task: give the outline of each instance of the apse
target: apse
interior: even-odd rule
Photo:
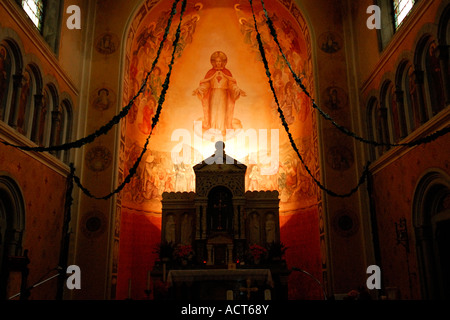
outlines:
[[[225,141],[225,153],[247,166],[245,185],[246,191],[264,191],[275,190],[279,191],[281,224],[290,220],[291,214],[305,214],[295,221],[310,220],[309,215],[318,215],[317,206],[320,196],[316,185],[296,154],[281,121],[278,106],[282,111],[294,141],[307,166],[317,178],[320,174],[318,156],[318,141],[315,115],[312,111],[311,101],[296,83],[288,64],[313,96],[314,90],[311,45],[309,29],[298,7],[291,1],[265,1],[266,9],[275,26],[281,46],[288,62],[282,56],[270,33],[261,3],[254,4],[255,20],[261,35],[277,100],[270,87],[258,45],[251,6],[248,1],[219,0],[215,1],[189,1],[182,17],[180,39],[175,51],[173,67],[169,70],[173,49],[172,43],[180,18],[179,9],[173,20],[169,34],[153,71],[148,78],[146,89],[135,101],[125,121],[121,123],[119,162],[119,182],[126,176],[141,152],[147,138],[151,134],[147,151],[136,173],[124,189],[118,204],[121,215],[122,230],[131,230],[134,217],[146,215],[149,220],[160,221],[162,193],[167,192],[195,192],[195,184],[193,166],[212,155],[216,141]],[[137,11],[126,36],[124,59],[122,104],[126,105],[138,92],[157,55],[171,11],[172,1],[146,1]],[[119,283],[121,264],[127,274],[135,273],[137,267],[130,262],[131,258],[119,258]],[[130,246],[130,235],[122,232],[120,236],[120,257],[124,250],[139,250]],[[170,77],[164,101],[159,98],[168,73]],[[156,127],[151,130],[159,102],[162,108]],[[299,225],[298,228],[313,229],[315,235],[319,229],[317,225]],[[146,233],[145,227],[137,227],[133,233]],[[318,261],[321,253],[317,252],[311,259]],[[284,238],[287,243],[295,233]],[[139,273],[145,280],[145,270]],[[156,257],[151,256],[147,264]],[[149,244],[145,244],[147,253]]]
[[[177,48],[169,85],[158,124],[152,134],[144,163],[139,168],[138,173],[124,193],[124,198],[131,206],[159,213],[162,191],[194,191],[192,166],[214,153],[214,143],[219,140],[226,141],[226,153],[250,167],[247,173],[246,188],[252,190],[278,190],[281,196],[282,206],[281,210],[291,208],[288,203],[302,202],[302,206],[313,203],[316,197],[315,186],[293,151],[281,122],[273,94],[270,89],[256,39],[251,8],[247,1],[206,1],[202,2],[189,2],[182,20],[180,41]],[[279,104],[302,155],[311,168],[317,167],[317,154],[310,101],[296,84],[287,64],[270,36],[262,8],[255,5],[255,13],[264,44]],[[156,4],[150,9],[144,5],[133,21],[128,36],[125,63],[123,101],[128,102],[138,91],[157,54],[171,8],[171,2],[164,1]],[[168,39],[165,43],[157,64],[149,78],[144,94],[137,98],[123,127],[122,164],[121,168],[126,175],[141,150],[150,131],[164,80],[167,74],[172,52],[172,42],[179,19],[179,14],[173,20]],[[306,24],[300,15],[297,20],[286,7],[277,2],[267,2],[267,9],[277,29],[279,40],[294,71],[300,76],[309,91],[313,93],[311,51]],[[222,76],[217,76],[218,85],[228,88],[226,95],[212,94],[210,79],[217,60],[221,60]]]

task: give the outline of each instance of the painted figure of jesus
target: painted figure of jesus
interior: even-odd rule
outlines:
[[[202,125],[204,130],[215,129],[224,135],[227,129],[236,129],[233,123],[233,117],[235,102],[240,96],[245,97],[246,93],[238,87],[236,81],[229,70],[225,68],[227,61],[227,56],[222,51],[216,51],[211,56],[210,61],[212,65],[212,69],[208,71],[204,79],[200,81],[199,87],[192,93],[201,100],[204,114]]]

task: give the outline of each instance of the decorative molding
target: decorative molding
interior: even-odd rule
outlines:
[[[426,136],[433,133],[438,130],[445,128],[448,124],[450,120],[450,107],[449,105],[435,116],[405,138],[398,143],[407,143],[415,140],[421,137]],[[416,147],[396,147],[391,149],[376,160],[372,164],[371,168],[372,174],[375,174],[404,155],[406,154]]]
[[[32,158],[38,161],[54,171],[65,177],[70,173],[69,166],[64,163],[58,159],[54,156],[47,152],[32,152],[20,150]],[[37,145],[26,137],[21,135],[2,121],[0,121],[0,139],[13,144],[33,147],[37,147]],[[8,147],[5,146],[5,148],[10,148]]]

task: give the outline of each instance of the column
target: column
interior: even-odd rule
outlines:
[[[404,100],[404,91],[401,90],[401,88],[397,87],[395,91],[395,98],[397,105],[399,120],[400,129],[401,133],[401,137],[399,138],[403,138],[407,136],[408,132],[408,127],[406,119],[406,116]]]
[[[38,138],[39,129],[40,125],[44,125],[45,124],[41,124],[41,111],[43,104],[43,95],[38,93],[34,95],[34,103],[35,101],[33,120],[32,122],[31,133],[30,137],[33,142],[39,143]]]

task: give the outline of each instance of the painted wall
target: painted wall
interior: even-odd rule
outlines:
[[[0,150],[0,172],[13,178],[21,188],[25,204],[25,229],[23,234],[22,249],[28,251],[28,256],[30,260],[29,269],[28,285],[36,284],[45,275],[59,265],[65,202],[66,177],[23,152],[1,145]],[[30,299],[49,300],[56,299],[56,289],[57,281],[51,281],[32,290]],[[10,292],[12,296],[18,292]]]
[[[152,234],[156,231],[153,224],[132,225],[139,213],[130,213],[129,207],[144,215],[159,215],[161,208],[161,194],[165,191],[194,191],[194,185],[191,167],[214,152],[214,139],[206,136],[208,128],[196,127],[195,121],[204,121],[206,115],[202,107],[202,101],[193,93],[212,67],[210,59],[213,52],[220,51],[227,55],[226,67],[240,89],[246,92],[235,101],[232,126],[226,129],[253,130],[258,135],[256,143],[243,143],[232,137],[226,141],[225,152],[248,165],[246,184],[247,190],[280,190],[280,206],[282,231],[286,226],[286,231],[282,237],[287,244],[294,244],[299,241],[308,246],[308,250],[302,250],[302,246],[291,245],[286,259],[290,267],[300,263],[320,278],[320,261],[317,197],[317,189],[290,146],[285,131],[281,126],[273,96],[258,52],[250,6],[246,1],[231,5],[228,1],[215,1],[196,4],[189,2],[183,20],[181,37],[162,114],[150,140],[149,151],[143,158],[144,164],[139,167],[137,174],[125,188],[121,200],[122,211],[121,216],[120,251],[118,259],[118,275],[117,298],[124,297],[127,291],[130,270],[140,269],[132,275],[132,283],[138,282],[137,286],[144,286],[136,275],[142,275],[153,266],[155,257],[148,261],[148,265],[138,267],[137,258],[141,253],[136,249],[155,245],[161,239],[152,236],[152,244],[134,245],[129,234]],[[317,136],[314,129],[315,121],[309,105],[310,101],[295,85],[288,68],[271,39],[263,20],[263,12],[259,4],[256,8],[257,21],[263,36],[278,98],[295,140],[305,161],[315,172],[318,166],[317,147]],[[127,36],[123,104],[127,103],[139,88],[155,57],[169,13],[171,2],[162,2],[141,7],[131,24],[131,28]],[[151,127],[151,120],[156,111],[159,91],[167,73],[173,46],[166,44],[157,65],[158,70],[149,79],[149,85],[143,96],[137,99],[127,118],[126,133],[120,143],[119,174],[125,176],[139,154]],[[311,46],[307,27],[297,8],[290,3],[267,2],[267,8],[275,22],[280,41],[294,69],[299,75],[310,92],[314,92],[313,85]],[[271,147],[271,131],[267,137],[260,135],[259,129],[277,130],[279,137],[279,168],[272,175],[262,175],[260,170],[265,167],[261,159],[262,152]],[[301,276],[293,275],[289,298],[314,298],[319,294],[302,281]],[[184,168],[173,164],[171,150],[184,144],[192,154]],[[172,139],[172,134],[178,130],[188,133],[189,140]],[[168,39],[172,40],[179,20],[176,16]],[[296,9],[294,18],[285,7]],[[300,208],[309,208],[304,215],[297,212]],[[302,228],[302,239],[295,237]],[[256,161],[252,162],[251,155],[257,155]],[[308,222],[304,225],[300,223],[304,219]],[[137,291],[138,298],[143,289]]]
[[[374,207],[377,223],[380,252],[381,269],[383,280],[383,286],[399,288],[399,299],[421,299],[419,274],[414,229],[412,218],[414,192],[421,176],[429,169],[438,168],[449,173],[449,161],[447,149],[450,137],[445,136],[432,143],[413,148],[395,148],[373,162],[373,193]],[[356,48],[357,76],[360,98],[360,112],[361,130],[367,132],[365,120],[367,112],[366,105],[370,96],[374,96],[380,99],[380,87],[387,78],[395,82],[395,74],[400,63],[404,58],[413,63],[414,56],[418,41],[425,33],[437,38],[437,27],[441,13],[448,1],[420,1],[392,39],[384,51],[380,52],[374,44],[377,36],[376,30],[370,30],[366,28],[355,28],[354,39]],[[448,124],[448,105],[446,110],[435,116],[404,141],[428,135]],[[401,218],[405,218],[409,237],[409,254],[396,240],[396,234],[395,223],[399,223]],[[356,24],[363,24],[369,15],[363,13],[372,1],[359,1],[352,4],[352,13]],[[368,157],[367,152],[364,157]]]
[[[28,250],[30,259],[28,285],[32,285],[46,276],[54,275],[51,271],[59,265],[61,248],[66,186],[66,180],[69,170],[67,165],[49,155],[39,155],[20,151],[0,145],[0,171],[13,178],[22,190],[25,203],[25,229],[23,237],[22,248]],[[50,50],[44,40],[35,29],[22,10],[14,1],[2,1],[0,5],[0,30],[1,40],[7,38],[15,41],[19,48],[24,67],[29,63],[36,65],[42,77],[43,86],[52,83],[56,88],[60,97],[69,98],[73,103],[73,111],[75,118],[78,113],[78,96],[81,79],[80,74],[73,71],[81,64],[83,59],[80,48],[82,32],[72,32],[62,26],[61,37],[65,48],[73,47],[67,51],[61,50],[58,57]],[[36,299],[43,300],[56,298],[57,281],[53,280],[32,290],[30,299]],[[7,139],[19,144],[23,143],[30,144],[32,143],[4,124],[0,133],[2,139]],[[64,43],[69,38],[72,44]],[[12,285],[16,288],[21,284],[16,283]]]

